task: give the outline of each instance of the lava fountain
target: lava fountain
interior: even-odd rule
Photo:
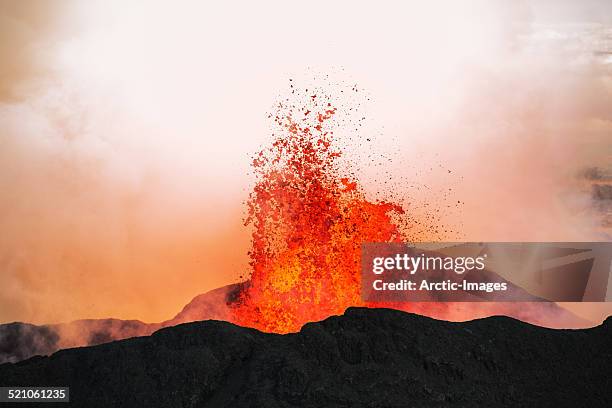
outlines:
[[[252,164],[256,177],[256,184],[248,200],[247,224],[253,227],[250,255],[250,275],[228,304],[228,321],[267,332],[283,333],[296,332],[306,323],[342,313],[350,306],[387,307],[447,320],[460,321],[493,315],[504,315],[548,327],[581,327],[587,324],[553,303],[503,302],[422,302],[380,303],[364,302],[361,297],[361,277],[360,266],[361,244],[367,242],[391,242],[444,240],[438,231],[448,231],[441,225],[426,226],[437,218],[427,214],[420,218],[392,200],[370,200],[351,171],[343,170],[339,160],[342,154],[334,133],[338,126],[338,107],[326,93],[306,90],[301,103],[292,104],[289,99],[277,105],[275,113],[270,115],[278,129],[270,146],[255,155]]]
[[[281,132],[275,139],[270,147],[259,152],[252,163],[258,180],[249,198],[247,223],[253,226],[250,260],[251,274],[232,306],[233,321],[240,325],[254,327],[263,331],[281,333],[298,331],[304,323],[319,320],[335,314],[341,314],[348,306],[377,306],[364,303],[360,296],[360,247],[363,242],[399,242],[403,240],[401,216],[405,211],[400,205],[390,202],[368,200],[356,180],[341,174],[338,159],[342,154],[334,141],[334,127],[337,108],[324,97],[314,93],[307,95],[309,104],[302,107],[279,104],[277,111],[272,117]]]

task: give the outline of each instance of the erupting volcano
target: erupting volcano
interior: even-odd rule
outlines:
[[[444,240],[438,231],[448,230],[437,224],[425,229],[426,233],[414,227],[430,224],[435,217],[420,218],[392,200],[370,200],[356,179],[355,172],[346,170],[339,161],[343,153],[335,131],[343,119],[338,118],[339,113],[349,117],[355,106],[339,110],[333,98],[321,90],[300,92],[292,87],[292,97],[277,105],[270,117],[278,130],[271,145],[255,155],[252,163],[257,180],[248,202],[247,224],[253,227],[249,277],[230,298],[228,318],[234,323],[268,332],[286,333],[299,331],[304,324],[342,313],[350,306],[393,308],[449,320],[464,320],[494,314],[504,314],[538,324],[555,326],[576,325],[575,319],[553,304],[514,303],[390,302],[366,302],[361,297],[361,275],[360,268],[361,244],[369,242],[391,242]]]
[[[367,200],[364,190],[349,171],[343,172],[339,162],[342,152],[335,137],[339,110],[325,92],[304,90],[303,104],[279,103],[274,114],[270,115],[280,132],[269,147],[259,152],[251,162],[258,180],[249,198],[247,224],[253,225],[252,248],[250,252],[250,278],[242,286],[234,301],[230,304],[231,320],[235,323],[269,332],[284,333],[297,331],[306,323],[343,313],[349,306],[385,307],[431,313],[447,309],[447,305],[432,303],[419,305],[363,302],[360,295],[360,244],[367,242],[401,242],[408,239],[417,240],[427,238],[415,236],[405,210],[397,203],[381,200]]]
[[[542,326],[564,328],[586,327],[592,325],[551,302],[445,302],[433,297],[429,302],[365,302],[361,296],[361,244],[368,243],[443,241],[451,231],[436,216],[442,208],[434,208],[424,215],[421,208],[413,203],[400,205],[397,199],[372,199],[358,182],[355,163],[343,154],[362,142],[358,131],[346,134],[347,122],[352,132],[360,125],[353,120],[359,104],[344,104],[346,93],[339,100],[319,89],[301,92],[292,87],[292,97],[278,104],[270,118],[277,129],[270,146],[255,154],[252,164],[257,181],[248,199],[246,223],[252,227],[249,274],[242,283],[229,285],[197,296],[173,318],[159,323],[148,323],[112,319],[82,320],[60,325],[37,326],[19,323],[0,325],[0,362],[21,360],[37,354],[50,354],[61,348],[91,345],[136,336],[147,335],[161,328],[192,321],[213,319],[229,321],[238,325],[281,334],[299,331],[304,324],[343,314],[348,307],[386,307],[451,321],[462,321],[493,315],[505,315]],[[383,191],[383,196],[394,197],[392,191]],[[359,91],[354,86],[347,93]]]
[[[397,222],[392,221],[393,216],[405,212],[399,205],[387,202],[369,202],[355,180],[341,176],[337,160],[342,153],[335,147],[333,126],[337,108],[327,101],[318,101],[318,94],[311,94],[311,106],[299,108],[280,106],[274,120],[282,132],[269,149],[262,150],[253,161],[258,180],[248,202],[249,215],[247,221],[253,225],[250,281],[245,285],[232,309],[235,323],[277,333],[297,331],[305,323],[343,312],[349,306],[363,305],[360,296],[360,245],[364,242],[400,242],[403,237]]]

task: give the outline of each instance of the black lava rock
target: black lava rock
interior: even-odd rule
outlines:
[[[582,330],[554,330],[534,326],[504,317],[494,317],[462,323],[447,322],[387,309],[349,308],[344,315],[305,325],[299,333],[286,335],[269,334],[219,321],[205,321],[164,328],[147,337],[134,338],[91,347],[62,350],[49,357],[37,357],[14,364],[0,364],[0,386],[70,386],[70,406],[77,407],[394,407],[492,406],[531,407],[612,407],[612,319],[608,318],[601,326]]]

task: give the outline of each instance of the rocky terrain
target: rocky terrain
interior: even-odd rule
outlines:
[[[267,334],[219,321],[203,321],[164,328],[147,337],[134,338],[90,347],[62,350],[49,357],[37,357],[15,364],[0,364],[0,386],[34,385],[70,387],[71,407],[407,407],[470,406],[568,406],[612,407],[612,317],[596,328],[576,330],[555,330],[534,326],[506,317],[493,317],[461,323],[446,322],[393,310],[349,308],[344,315],[305,325],[299,333],[286,335]]]
[[[0,363],[9,362],[17,362],[38,355],[49,355],[61,349],[102,344],[107,342],[139,336],[149,335],[159,329],[184,323],[202,320],[230,320],[229,310],[227,304],[233,300],[240,286],[239,284],[231,284],[196,296],[177,314],[171,319],[158,323],[145,323],[137,320],[105,319],[84,319],[62,324],[36,325],[19,322],[0,324]],[[512,302],[498,303],[495,309],[491,309],[489,304],[481,303],[484,315],[499,314],[512,316],[520,320],[547,327],[562,327],[583,328],[593,325],[552,302],[529,302],[521,304]]]
[[[84,319],[67,323],[43,325],[36,325],[19,322],[0,324],[0,363],[7,362],[16,362],[37,355],[48,355],[60,349],[101,344],[108,342],[132,337],[148,335],[163,327],[167,327],[182,323],[208,319],[227,320],[226,297],[239,286],[237,285],[228,285],[197,296],[190,302],[173,318],[160,323],[145,323],[137,320],[105,319]]]

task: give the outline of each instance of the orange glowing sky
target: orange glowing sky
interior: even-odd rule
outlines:
[[[462,230],[466,240],[611,240],[611,231],[601,227],[600,215],[593,210],[588,194],[574,176],[585,165],[612,169],[612,5],[607,1],[490,1],[332,2],[274,2],[206,4],[202,2],[36,1],[0,0],[0,257],[0,322],[19,320],[45,324],[87,317],[111,317],[159,321],[170,317],[195,295],[237,280],[248,265],[249,231],[242,226],[245,199],[253,185],[249,157],[270,140],[270,124],[265,115],[287,87],[289,77],[306,87],[326,73],[339,81],[358,84],[370,95],[362,134],[373,134],[373,149],[393,158],[385,172],[398,179],[397,193],[415,203],[445,204],[439,193],[452,187],[453,198],[464,203],[460,212],[449,212],[445,222]],[[375,191],[376,170],[359,161],[364,151],[351,152],[366,188]],[[577,312],[597,321],[611,309],[581,304]]]

